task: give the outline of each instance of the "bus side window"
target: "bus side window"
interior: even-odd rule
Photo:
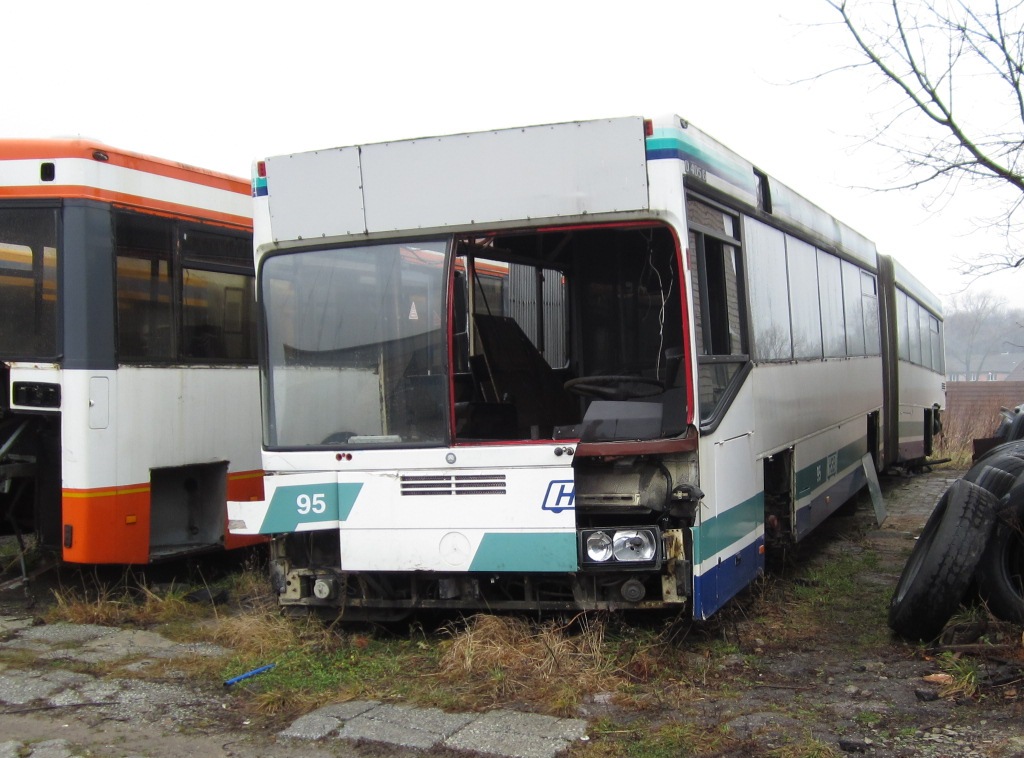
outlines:
[[[735,247],[716,240],[705,238],[703,261],[706,289],[707,325],[704,331],[706,354],[711,355],[742,355],[746,353],[743,343],[739,313],[738,268]]]
[[[169,220],[129,214],[117,214],[115,235],[117,262],[116,268],[118,351],[120,361],[172,361],[176,356],[173,311],[173,296],[171,280],[171,264],[173,225]]]
[[[251,365],[256,363],[256,326],[254,302],[254,276],[251,258],[251,244],[247,236],[189,227],[181,230],[180,244],[181,258],[181,320],[182,332],[181,357],[185,359],[242,365]]]
[[[748,359],[742,307],[742,284],[737,235],[738,221],[733,215],[691,199],[686,206],[691,224],[700,228],[690,230],[689,241],[695,324],[695,335],[698,358],[699,397],[702,421],[706,422],[722,410],[722,404],[728,399],[730,386]]]

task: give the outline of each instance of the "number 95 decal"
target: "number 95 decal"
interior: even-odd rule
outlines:
[[[325,493],[315,493],[311,494],[303,493],[297,496],[296,501],[297,512],[301,515],[318,514],[326,513],[327,505]]]
[[[302,484],[278,486],[273,491],[267,514],[259,532],[267,534],[291,532],[299,529],[338,528],[338,522],[347,519],[362,488],[361,483],[341,483],[320,481]]]

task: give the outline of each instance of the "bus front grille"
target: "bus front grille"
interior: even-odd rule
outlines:
[[[506,491],[505,474],[483,474],[481,475],[401,475],[401,496],[470,495],[505,495]]]

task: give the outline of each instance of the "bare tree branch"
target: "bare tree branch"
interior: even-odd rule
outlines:
[[[1024,91],[1024,0],[909,0],[886,0],[884,5],[864,0],[824,0],[838,15],[838,20],[849,34],[860,60],[829,72],[870,67],[880,74],[884,88],[898,95],[904,106],[887,115],[872,141],[899,152],[909,176],[894,189],[915,189],[935,184],[944,195],[959,190],[961,181],[970,181],[973,189],[1010,189],[1016,198],[1004,207],[1008,251],[981,256],[972,272],[981,276],[990,271],[1021,267],[1024,256],[1010,231],[1021,228],[1016,219],[1024,210],[1020,200],[1024,195]]]

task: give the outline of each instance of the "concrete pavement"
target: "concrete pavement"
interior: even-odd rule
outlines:
[[[232,708],[231,698],[219,683],[201,689],[175,678],[173,660],[197,656],[225,656],[231,651],[213,645],[176,643],[154,632],[72,623],[39,625],[29,616],[0,615],[0,716],[49,713],[78,715],[88,724],[97,726],[110,721],[175,732],[208,731]],[[305,715],[275,735],[233,735],[259,746],[295,747],[299,744],[327,748],[330,755],[359,755],[358,746],[366,742],[387,745],[411,755],[440,748],[476,755],[516,758],[553,758],[577,741],[586,739],[587,722],[502,709],[483,713],[447,713],[440,710],[369,701],[356,701],[329,705]],[[12,733],[0,737],[0,757],[63,758],[93,754],[92,749],[61,739],[62,725],[55,721],[53,739],[27,741]],[[106,676],[87,673],[98,666],[110,672]],[[124,753],[140,758],[146,751]]]

